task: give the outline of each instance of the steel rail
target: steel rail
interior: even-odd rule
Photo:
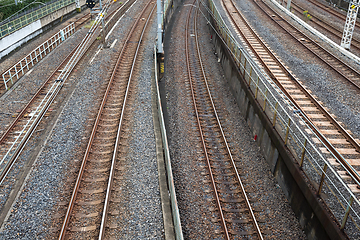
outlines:
[[[134,24],[126,38],[125,43],[120,53],[116,63],[113,68],[111,76],[104,95],[96,118],[89,140],[80,168],[78,176],[76,180],[75,184],[69,204],[65,216],[64,221],[62,225],[58,239],[60,240],[65,238],[66,232],[69,222],[71,213],[75,203],[75,200],[77,196],[82,178],[90,151],[92,145],[94,140],[95,136],[106,101],[111,88],[112,83],[114,79],[116,72],[116,68],[120,63],[121,58],[122,58],[128,45],[130,38],[134,31],[136,26],[141,18],[139,17]],[[99,235],[99,239],[102,239],[104,231],[103,228],[106,224],[103,224],[103,219],[106,220],[106,213],[102,217],[101,229],[101,233]],[[118,139],[120,136],[120,130],[121,124],[119,124],[118,134],[116,138],[116,142],[118,143]],[[113,170],[114,161],[112,161],[112,166],[110,172],[111,178],[112,180]],[[143,10],[140,15],[146,10],[146,7],[152,2],[149,2]],[[108,190],[105,201],[109,201]],[[128,92],[129,82],[127,86],[126,96]],[[116,155],[118,151],[114,151],[114,155]],[[109,181],[110,187],[113,181]],[[140,40],[138,44],[140,46]]]
[[[103,212],[100,229],[99,240],[103,239],[104,238],[105,226],[107,218],[107,214],[110,200],[110,196],[112,187],[113,179],[115,164],[116,158],[117,160],[119,142],[120,140],[121,128],[123,120],[125,114],[125,110],[127,99],[129,92],[131,81],[137,58],[139,49],[147,26],[152,16],[152,14],[156,6],[156,4],[155,3],[147,19],[139,40],[135,53],[133,61],[131,68],[125,95],[120,117],[120,120],[117,133],[115,147],[112,160],[109,180],[108,181],[108,186],[106,192],[106,196],[104,205]],[[147,5],[145,7],[143,11],[144,12],[146,8],[150,5],[151,1],[149,1]],[[113,80],[115,73],[115,71],[113,71],[112,78]],[[139,20],[137,20],[136,25],[138,21]]]
[[[327,139],[315,126],[314,122],[310,118],[306,116],[306,113],[302,109],[285,89],[278,81],[274,78],[278,85],[295,105],[301,110],[303,116],[305,116],[305,121],[310,123],[309,125],[314,132],[321,140],[332,153],[338,158],[354,180],[360,187],[360,175],[346,160]],[[356,151],[360,153],[360,144],[348,133],[344,127],[340,125],[330,113],[317,101],[293,75],[287,69],[278,59],[275,55],[274,57],[280,65],[281,64],[283,69],[284,69],[294,82],[300,89],[311,101],[326,117],[346,139],[356,150]],[[254,1],[259,7],[261,9],[271,18],[269,14],[260,6],[257,1]],[[360,90],[360,86],[350,80],[346,78],[349,81]],[[290,34],[294,39],[299,40],[291,33],[283,28],[286,32]],[[263,0],[261,0],[264,4],[272,10]],[[276,20],[275,22],[281,27],[282,27]],[[315,43],[320,49],[321,46]],[[318,57],[321,59],[321,57],[314,53]],[[260,38],[257,39],[262,42]],[[328,65],[335,70],[332,66]],[[279,14],[279,17],[283,18]],[[266,45],[262,43],[264,47]],[[269,51],[272,55],[274,54]],[[277,14],[274,10],[273,12]],[[310,51],[312,50],[308,48]]]
[[[193,105],[200,136],[201,142],[209,172],[210,177],[212,186],[214,190],[214,194],[217,206],[219,211],[221,224],[224,231],[225,238],[230,239],[229,231],[226,225],[226,222],[223,211],[214,176],[212,172],[209,156],[205,141],[205,136],[201,124],[199,115],[199,111],[197,105],[195,97],[195,92],[193,84],[191,79],[193,79],[190,67],[189,41],[188,37],[190,33],[189,32],[189,23],[192,10],[194,7],[192,4],[189,13],[185,27],[186,31],[185,41],[186,45],[185,47],[188,75]],[[198,14],[198,8],[196,8],[194,23],[194,29],[196,52],[199,63],[201,70],[201,76],[203,77],[206,88],[211,104],[211,108],[215,115],[216,121],[221,133],[221,137],[225,145],[227,154],[228,154],[231,162],[231,165],[235,173],[237,181],[241,189],[242,196],[244,197],[245,203],[250,213],[252,221],[256,230],[257,235],[259,239],[263,239],[260,229],[258,225],[252,209],[248,198],[241,180],[233,158],[217,113],[211,94],[207,81],[207,80],[201,57],[199,43],[197,37],[197,26],[196,18]]]
[[[90,12],[88,13],[82,17],[78,19],[74,22],[75,25],[75,29],[80,27],[91,18],[91,16]]]
[[[323,20],[316,16],[311,13],[308,13],[311,14],[311,18],[312,17],[310,21],[317,26],[318,26],[328,33],[336,37],[336,38],[340,38],[340,42],[341,41],[343,32],[334,26],[330,24],[327,20]],[[299,13],[299,15],[302,15],[305,10],[305,9],[293,1],[292,2],[292,9]],[[353,36],[351,44],[351,47],[357,49],[355,50],[360,51],[360,44],[359,40],[354,37],[356,36]]]
[[[360,71],[350,66],[344,62],[336,56],[321,46],[321,45],[314,41],[309,37],[287,21],[279,14],[268,5],[265,1],[261,0],[260,1],[254,0],[255,4],[270,18],[280,27],[296,40],[296,41],[302,45],[315,55],[315,56],[326,64],[332,69],[342,76],[342,77],[359,90],[360,90],[360,79],[359,81],[358,79],[359,83],[355,82],[347,76],[335,65],[329,62],[323,57],[312,49],[307,45],[308,44],[303,43],[307,41],[302,41],[291,32],[279,23],[279,21],[275,21],[275,19],[271,17],[269,13],[264,10],[259,4],[259,2],[261,2],[267,7],[277,16],[283,20],[282,22],[286,23],[289,26],[297,32],[304,38],[308,40],[312,43],[311,44],[315,45],[315,49],[318,49],[329,56],[333,59],[337,61],[337,63],[342,65],[342,66],[350,71],[355,75],[356,75],[360,78]]]
[[[93,34],[88,34],[89,38],[81,43],[71,56],[63,70],[64,71],[69,72],[61,78],[57,79],[50,88],[34,112],[38,114],[36,115],[34,114],[20,132],[20,134],[2,159],[1,164],[10,156],[10,159],[7,161],[6,166],[2,171],[0,177],[0,185],[7,175],[9,171],[17,159],[22,150],[46,112],[49,107],[57,95],[61,88],[65,80],[68,76],[72,70],[78,63],[79,59],[87,50],[90,46],[90,44],[87,44],[89,40],[95,41]],[[22,115],[18,117],[15,124],[11,124],[11,130],[6,132],[7,136],[15,126],[22,116]],[[39,92],[45,88],[43,88],[37,92],[37,96],[41,93]],[[12,149],[16,146],[15,151],[11,154]],[[79,47],[81,48],[82,54],[79,54]],[[23,109],[22,114],[24,114],[27,109]],[[81,44],[87,45],[84,49]],[[32,98],[31,101],[34,102],[36,98]],[[5,138],[4,136],[1,140],[3,142]],[[25,133],[21,139],[20,136],[24,133]],[[31,104],[29,103],[27,106]]]
[[[286,68],[280,61],[277,57],[273,55],[271,51],[270,51],[259,37],[252,29],[235,5],[232,0],[230,1],[236,10],[239,15],[243,20],[248,28],[252,31],[253,35],[257,40],[266,50],[279,65],[302,91],[317,108],[326,116],[328,120],[336,126],[336,127],[342,134],[354,147],[359,152],[360,146],[352,136],[347,133],[347,132],[314,97],[306,90]],[[305,117],[303,121],[310,123],[309,125],[314,132],[323,142],[326,146],[338,159],[349,173],[353,180],[360,186],[360,176],[346,160],[320,132],[315,126],[309,117]],[[305,116],[307,115],[305,113],[296,101],[276,79],[276,77],[267,68],[267,71],[272,79],[276,84],[283,92],[296,107],[300,110],[302,115]],[[244,34],[242,32],[231,15],[230,10],[226,8],[226,4],[224,3],[227,12],[234,24],[237,29],[257,57],[257,58],[262,64],[266,69],[266,64],[262,61],[258,54],[251,46],[251,44]]]
[[[256,232],[259,238],[259,239],[263,240],[263,237],[257,221],[251,206],[250,201],[247,195],[243,184],[241,180],[240,175],[235,164],[230,148],[228,143],[222,126],[213,100],[212,95],[210,91],[207,79],[202,61],[201,53],[200,52],[200,48],[198,40],[197,31],[196,16],[195,18],[195,24],[194,22],[195,30],[195,37],[198,59],[199,59],[202,75],[204,77],[204,81],[213,111],[219,128],[221,132],[222,139],[224,142],[226,146],[226,150],[230,158],[233,169],[235,171],[235,175],[238,182],[241,188],[242,194],[245,200],[246,205],[249,210]],[[196,12],[197,15],[199,10],[199,9],[197,7]],[[209,160],[207,164],[210,164]]]
[[[226,239],[230,240],[230,236],[227,228],[225,219],[223,211],[221,205],[220,200],[212,171],[211,170],[210,162],[205,143],[204,135],[202,130],[198,111],[194,94],[195,94],[194,91],[191,79],[192,79],[190,67],[189,52],[188,46],[188,42],[189,28],[188,30],[191,13],[191,12],[194,7],[195,6],[191,5],[191,9],[189,11],[188,17],[186,21],[185,30],[185,47],[186,57],[187,69],[190,87],[192,95],[192,100],[196,117],[197,123],[199,129],[202,146],[203,147],[206,160],[210,175],[212,186],[214,190],[215,197],[216,203],[218,207],[220,215],[221,224],[224,231],[225,237]],[[196,0],[192,3],[195,4]]]
[[[333,8],[325,5],[316,0],[309,0],[307,1],[322,9],[330,13],[339,18],[345,22],[347,17],[346,15],[339,12]],[[356,24],[355,27],[355,28],[359,29],[360,27]],[[356,23],[358,23],[359,23],[358,17],[356,20]],[[348,9],[344,10],[347,11],[347,10]]]
[[[267,52],[275,57],[273,58],[276,59],[277,63],[281,65],[283,70],[285,70],[287,73],[296,84],[311,100],[327,117],[338,129],[344,136],[354,147],[356,150],[360,152],[360,144],[341,126],[331,115],[301,84],[297,80],[280,61],[277,57],[273,55],[271,51]],[[271,18],[270,14],[267,13],[258,3],[258,1],[254,0],[254,1],[257,5],[261,9],[266,13],[269,18]],[[291,33],[285,29],[280,25],[279,25],[277,21],[274,21],[295,39],[299,42],[297,38]],[[271,10],[285,21],[285,19],[284,19],[272,9],[263,1],[261,0],[265,5],[271,9]],[[255,32],[254,34],[258,40],[259,41],[260,41],[263,46],[266,46],[263,42],[257,35]],[[360,90],[360,86],[350,80],[346,78],[350,82],[356,87]],[[306,49],[308,49],[312,52],[319,58],[322,60],[322,58],[308,48]],[[317,46],[317,47],[322,48],[321,46],[314,42]],[[359,72],[353,69],[356,73],[360,76]],[[251,29],[250,25],[246,22],[247,26]],[[329,66],[335,70],[337,70],[335,68],[330,65]],[[234,7],[238,10],[234,4]],[[344,62],[343,65],[347,65]],[[307,36],[303,34],[305,37]],[[282,86],[280,87],[284,89]],[[311,40],[310,38],[307,39]],[[297,104],[296,105],[300,108]],[[298,31],[296,28],[295,29]]]
[[[1,72],[2,79],[0,83],[0,96],[4,95],[7,91],[9,89],[21,78],[44,58],[60,45],[68,38],[75,33],[75,24],[71,23],[58,31],[45,41],[39,45],[29,53],[24,53],[27,55],[19,59],[12,65],[5,70]],[[61,38],[60,33],[62,30],[66,38],[63,42]],[[11,84],[6,84],[11,80]],[[8,74],[8,78],[4,77]]]
[[[74,53],[81,43],[79,43],[66,57],[58,66],[53,72],[45,81],[40,87],[34,95],[21,111],[17,116],[15,119],[11,124],[5,131],[0,138],[0,144],[1,144],[14,127],[19,120],[29,107],[31,103],[33,103],[35,99],[36,99],[43,89],[49,82],[57,73],[64,65]]]
[[[82,57],[88,50],[94,41],[99,32],[99,23],[91,27],[91,28],[83,40],[72,51],[41,86],[35,94],[22,110],[0,138],[0,144],[2,144],[6,138],[13,130],[16,125],[22,118],[31,105],[39,96],[46,86],[55,76],[60,69],[63,68],[60,75],[48,91],[34,112],[38,115],[34,114],[25,125],[19,136],[17,138],[6,154],[1,160],[0,164],[6,161],[6,159],[10,154],[10,159],[8,159],[6,164],[0,174],[0,185],[1,185],[17,159],[19,155],[32,135],[34,131],[42,119],[44,115],[59,92],[63,85],[63,84]],[[12,153],[11,152],[13,148],[18,142],[20,142]],[[107,16],[109,19],[116,10]],[[26,134],[21,138],[20,138],[23,133]],[[104,6],[112,6],[108,4]],[[107,7],[103,10],[106,11]]]

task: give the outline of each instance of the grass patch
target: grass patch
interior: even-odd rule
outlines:
[[[95,20],[91,20],[89,24],[88,24],[83,27],[89,29],[95,24]]]

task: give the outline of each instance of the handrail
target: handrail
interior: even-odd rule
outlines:
[[[310,136],[306,131],[313,132],[312,128],[304,120],[305,116],[297,110],[296,106],[289,101],[282,93],[281,89],[271,84],[272,80],[263,70],[259,68],[252,58],[242,46],[235,39],[225,23],[217,9],[213,0],[209,0],[209,8],[205,2],[201,2],[208,10],[214,20],[216,27],[213,27],[231,54],[249,89],[258,103],[262,106],[264,114],[273,124],[274,128],[285,143],[285,145],[314,187],[317,191],[319,198],[324,194],[328,197],[321,199],[326,204],[341,228],[344,229],[346,223],[352,222],[360,232],[360,201],[330,163],[330,159],[325,157],[319,149],[319,145],[315,145],[312,139],[315,135]],[[317,138],[324,149],[329,149],[324,142],[319,138]],[[336,160],[338,157],[331,153],[331,158]]]
[[[0,39],[28,25],[37,20],[62,8],[71,4],[75,3],[75,0],[60,0],[45,6],[39,9],[11,21],[10,22],[0,26]]]

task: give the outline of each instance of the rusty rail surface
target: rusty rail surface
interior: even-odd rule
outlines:
[[[331,224],[335,219],[341,230],[357,239],[360,231],[360,203],[358,197],[360,192],[356,183],[352,185],[346,182],[345,178],[341,178],[338,168],[343,169],[340,161],[336,163],[336,157],[330,151],[326,155],[322,152],[328,148],[322,142],[313,131],[309,124],[304,121],[305,115],[292,102],[273,81],[271,77],[267,74],[245,45],[239,43],[237,38],[235,38],[225,22],[217,7],[212,0],[208,0],[208,4],[201,2],[211,14],[211,19],[208,20],[216,33],[221,44],[229,54],[229,56],[237,68],[236,70],[241,77],[240,81],[249,89],[251,95],[258,107],[262,108],[265,120],[271,124],[282,142],[283,146],[293,158],[295,164],[304,175],[310,189],[314,189],[321,202],[326,204],[327,209],[332,213],[332,218],[325,221],[325,224]],[[237,95],[245,105],[248,95],[241,88]],[[257,134],[267,133],[260,130]],[[260,137],[260,142],[264,141],[264,137]],[[349,181],[353,180],[348,177]]]
[[[195,0],[188,15],[185,29],[186,57],[188,76],[193,105],[200,136],[201,143],[208,168],[215,199],[225,239],[231,239],[236,236],[245,236],[256,235],[259,239],[263,239],[262,233],[260,229],[239,174],[219,118],[208,84],[202,61],[200,47],[197,38],[196,20],[199,8],[196,8],[195,13],[191,14],[194,8]],[[211,157],[209,152],[217,148],[219,152],[224,158]],[[204,91],[208,94],[200,98],[196,97],[197,90],[200,92]],[[213,134],[220,133],[220,137],[210,137],[205,135],[211,131]],[[191,25],[193,25],[194,38],[190,37]],[[216,122],[215,126],[207,126],[207,122]],[[222,172],[221,177],[215,176],[214,171],[218,172]],[[235,220],[241,215],[245,219],[242,221]],[[214,161],[221,163],[221,166],[214,164]],[[239,230],[229,229],[230,225]],[[210,147],[209,141],[216,147]],[[223,195],[225,190],[228,195]],[[224,153],[219,149],[225,149]],[[192,16],[194,18],[192,23],[191,21]]]
[[[360,155],[358,152],[360,149],[360,145],[334,118],[306,89],[292,74],[268,48],[265,44],[252,29],[240,12],[236,7],[232,1],[227,1],[223,0],[225,6],[228,14],[233,22],[238,31],[246,42],[251,50],[256,56],[271,78],[304,116],[304,120],[307,122],[314,132],[343,165],[358,186],[360,183],[360,176],[356,170],[351,166],[346,158],[341,153],[343,148],[336,148],[331,142],[335,144],[337,142],[324,137],[328,134],[322,129],[319,130],[318,126],[326,126],[330,127],[335,126],[336,130],[341,133],[342,138],[346,139],[342,143],[346,144],[347,140],[350,144],[346,147],[355,149],[352,152],[355,159],[360,159]],[[304,105],[298,103],[295,96],[299,92],[294,92],[294,89],[298,89],[308,101],[311,105],[311,107],[304,107]],[[326,120],[319,121],[314,119],[321,115],[326,116]],[[252,46],[262,46],[261,51]],[[242,22],[241,27],[237,20]],[[248,37],[250,34],[253,38]],[[235,15],[239,17],[235,19]]]
[[[317,26],[317,30],[321,29],[320,30],[336,38],[335,40],[338,41],[338,44],[342,43],[341,42],[342,37],[343,33],[343,29],[337,27],[331,23],[331,19],[328,18],[322,19],[321,18],[316,16],[312,11],[308,11],[308,15],[309,13],[311,17],[311,19],[307,20]],[[304,17],[304,12],[308,10],[306,10],[295,2],[293,0],[292,3],[292,9],[297,12],[298,17]],[[357,36],[353,36],[351,42],[351,49],[356,49],[357,53],[360,53],[360,41],[355,37]]]
[[[95,236],[100,239],[104,239],[110,197],[114,174],[114,170],[118,156],[118,149],[120,142],[122,125],[126,107],[126,103],[131,86],[131,79],[144,32],[151,17],[155,6],[151,7],[153,2],[149,1],[140,14],[129,33],[127,37],[124,45],[111,71],[111,76],[102,100],[91,134],[81,165],[60,232],[59,239],[63,239],[69,235],[75,237],[92,238]],[[93,178],[92,174],[86,176],[85,167],[87,172],[91,172],[91,162],[96,163],[95,172],[97,168],[105,169],[101,174],[102,178],[106,179],[107,184],[95,184],[94,189],[90,185],[81,192],[87,196],[79,199],[79,190],[86,187],[83,178]],[[87,207],[83,206],[85,210],[84,214],[88,220],[90,217],[95,224],[85,226],[87,221],[77,221],[71,217],[74,215],[76,203],[85,202],[88,201],[95,201],[98,203]],[[100,193],[95,196],[91,195],[93,192]],[[146,22],[140,19],[147,18]],[[100,160],[98,155],[103,156]],[[107,146],[106,151],[103,146]],[[102,155],[106,153],[110,156]],[[71,228],[71,233],[67,230]],[[85,194],[90,192],[90,195]]]
[[[40,87],[34,95],[16,117],[14,121],[9,126],[5,131],[0,138],[0,184],[2,183],[16,161],[21,152],[45,114],[60,90],[63,84],[76,65],[77,65],[81,58],[90,48],[100,32],[99,24],[94,24],[85,37],[60,64]],[[128,1],[107,15],[107,19],[112,18],[114,13],[121,9],[129,7],[128,3],[133,1]],[[80,22],[84,23],[84,20],[88,19],[90,15],[86,15]],[[112,5],[108,3],[104,8],[105,10]],[[113,25],[107,24],[108,28]]]

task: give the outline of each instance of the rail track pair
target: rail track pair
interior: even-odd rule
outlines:
[[[114,146],[118,147],[120,138],[119,136],[113,136],[114,128],[118,129],[118,134],[121,134],[120,128],[123,115],[119,116],[119,109],[123,108],[123,112],[125,111],[126,101],[130,86],[130,80],[132,76],[134,65],[144,31],[153,11],[153,2],[149,2],[143,13],[138,19],[131,32],[113,70],[112,76],[97,119],[85,159],[84,167],[87,157],[92,158],[87,166],[93,164],[97,166],[94,172],[100,175],[105,173],[102,170],[109,174],[110,169],[104,170],[104,168],[108,167],[109,161],[105,159],[94,163],[94,158],[106,156],[109,157],[109,149]],[[22,110],[3,135],[0,140],[0,181],[3,182],[27,143],[61,89],[66,80],[87,51],[92,46],[100,32],[99,24],[94,24],[89,30],[87,34],[80,44],[71,52],[44,83],[26,106]],[[68,213],[64,221],[64,225],[61,231],[60,238],[63,238],[70,233],[75,237],[78,222],[73,223],[74,219],[70,220],[74,202],[71,202]],[[126,11],[134,1],[127,1],[114,11],[107,15],[108,23],[106,27],[111,28],[115,23],[113,16],[118,17]],[[93,225],[88,227],[84,226],[80,227],[79,234],[90,231],[92,236],[94,236]],[[91,194],[106,193],[108,198],[110,193],[104,190],[100,191],[82,190],[82,194],[87,193]],[[107,4],[102,11],[107,11],[111,4]],[[99,234],[100,225],[95,227],[95,232]],[[114,126],[114,122],[120,120],[119,126]],[[101,236],[105,228],[105,222],[103,222]],[[108,181],[97,178],[102,184]],[[128,79],[123,73],[128,72],[129,74]],[[71,231],[66,232],[69,223]],[[133,63],[129,57],[131,54],[133,57]],[[145,17],[148,21],[141,21]],[[100,205],[105,201],[99,201]],[[120,76],[126,79],[119,79]],[[86,216],[91,218],[91,214]],[[112,181],[109,181],[110,187]],[[77,195],[76,189],[74,195]],[[77,219],[79,215],[75,214]],[[94,215],[98,216],[99,212]],[[116,153],[116,149],[112,151]],[[88,167],[87,172],[90,171]]]
[[[154,9],[156,5],[150,0],[143,10],[130,31],[126,39],[123,47],[111,70],[111,75],[98,112],[76,181],[60,232],[59,239],[65,239],[69,238],[80,239],[85,239],[97,237],[99,239],[108,239],[117,230],[116,217],[119,213],[116,214],[111,208],[111,201],[116,203],[115,191],[113,190],[114,180],[119,172],[120,161],[122,157],[119,149],[124,140],[124,119],[131,114],[128,109],[127,103],[131,97],[131,90],[133,86],[132,80],[140,47],[146,30]]]
[[[254,54],[255,58],[285,95],[303,114],[303,118],[322,142],[330,151],[324,148],[320,148],[328,158],[330,162],[338,171],[339,175],[343,176],[349,187],[354,193],[359,194],[360,175],[358,167],[360,163],[360,144],[333,116],[300,82],[282,63],[254,31],[237,8],[232,0],[223,0],[223,4],[234,26],[248,47],[248,51]],[[359,87],[360,73],[335,57],[305,35],[288,23],[263,1],[254,1],[257,6],[272,20],[306,48],[315,54],[315,56],[322,60],[338,73],[343,79],[349,83],[349,87],[354,87],[360,91]],[[313,141],[320,143],[314,136]],[[351,181],[348,180],[347,174],[351,176]],[[330,157],[336,155],[336,159]],[[276,21],[281,19],[283,21]]]
[[[217,208],[214,211],[216,217],[213,222],[220,224],[222,228],[221,234],[226,239],[240,238],[244,237],[248,239],[263,239],[264,229],[260,229],[259,225],[244,186],[241,180],[239,171],[236,162],[240,159],[234,159],[228,143],[209,87],[201,56],[201,51],[198,40],[197,33],[197,24],[196,20],[199,8],[194,8],[194,2],[189,13],[185,29],[185,43],[186,59],[188,78],[200,139],[204,157],[208,170],[206,178],[211,184]]]

